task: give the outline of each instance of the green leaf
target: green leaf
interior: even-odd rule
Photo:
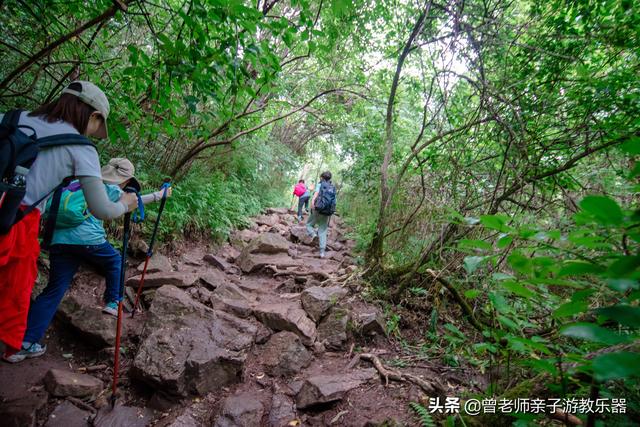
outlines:
[[[464,292],[464,296],[469,299],[471,299],[475,298],[481,294],[481,291],[477,289],[472,289]]]
[[[637,280],[625,279],[608,279],[606,283],[610,288],[619,292],[625,292],[630,289],[636,289],[640,288],[639,284]]]
[[[640,266],[640,256],[621,256],[614,262],[610,265],[607,271],[607,275],[611,278],[635,278],[633,273],[637,273]]]
[[[621,225],[623,217],[622,211],[617,203],[609,197],[603,196],[586,196],[580,203],[581,209],[589,214],[599,223],[603,225]]]
[[[517,282],[513,281],[505,281],[500,283],[500,285],[509,291],[515,294],[523,297],[530,298],[535,297],[537,294],[533,292],[524,286]]]
[[[553,312],[553,317],[558,318],[568,317],[573,316],[576,314],[584,312],[588,310],[589,304],[587,301],[573,301],[563,304]]]
[[[508,247],[513,241],[513,237],[506,235],[498,240],[497,242],[497,246],[500,250],[501,249]]]
[[[604,272],[604,268],[596,264],[591,263],[582,261],[577,261],[571,260],[564,263],[561,269],[558,273],[558,277],[569,276],[577,276],[597,274]]]
[[[491,250],[493,246],[489,243],[482,240],[476,240],[462,239],[459,243],[459,247],[462,248],[478,249],[485,250]]]
[[[632,155],[640,155],[640,137],[635,137],[635,136],[631,138],[626,142],[620,145],[620,149],[625,152]]]
[[[528,274],[532,273],[533,269],[533,265],[530,259],[524,256],[518,252],[514,252],[508,256],[507,260],[509,264],[516,271],[524,274]]]
[[[487,228],[497,230],[503,232],[507,232],[511,230],[505,223],[510,219],[503,215],[481,215],[480,220],[481,224]]]
[[[498,315],[497,317],[500,323],[501,323],[511,329],[517,331],[520,329],[518,325],[515,322],[508,318],[503,315]]]
[[[597,313],[615,321],[622,325],[634,328],[640,327],[640,308],[626,305],[617,305],[609,307],[601,308],[596,310]]]
[[[640,376],[640,363],[637,362],[640,360],[640,354],[631,352],[617,352],[613,353],[609,353],[597,356],[593,359],[591,365],[597,380],[602,381],[612,380]]]
[[[472,274],[479,266],[485,259],[487,257],[481,256],[468,256],[464,258],[463,263],[464,267],[468,274]]]
[[[627,337],[619,335],[610,330],[591,323],[573,323],[575,324],[567,325],[559,330],[562,335],[585,340],[594,342],[603,343],[609,345],[613,345],[628,341]]]

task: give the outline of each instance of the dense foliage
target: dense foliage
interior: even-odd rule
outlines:
[[[588,415],[588,423],[624,424],[640,418],[639,376],[640,281],[640,161],[640,10],[638,2],[625,0],[475,1],[305,0],[103,1],[92,2],[0,1],[3,63],[0,78],[0,101],[4,109],[16,106],[30,108],[52,98],[72,78],[98,81],[112,101],[111,139],[100,147],[103,160],[116,155],[134,159],[144,182],[153,187],[169,174],[177,183],[162,229],[166,235],[209,233],[221,237],[269,204],[288,204],[291,181],[301,176],[314,181],[325,167],[337,174],[339,212],[350,220],[357,237],[369,296],[386,303],[390,330],[409,349],[451,365],[473,365],[492,378],[486,396],[627,397],[627,417]],[[408,343],[402,331],[407,309],[420,318],[418,343]]]

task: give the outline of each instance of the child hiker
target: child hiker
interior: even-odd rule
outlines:
[[[28,358],[38,357],[45,353],[46,347],[39,343],[52,320],[63,297],[80,265],[86,263],[97,269],[100,274],[104,275],[106,283],[103,312],[117,317],[120,284],[121,256],[107,240],[102,221],[87,212],[86,219],[76,226],[67,228],[56,227],[49,252],[50,266],[49,281],[46,287],[31,305],[28,316],[27,327],[20,351],[4,358],[7,362],[16,363]],[[123,195],[123,189],[128,185],[140,188],[134,176],[134,166],[129,160],[122,158],[113,158],[101,169],[104,186],[110,199],[116,201]],[[68,210],[79,210],[72,215],[81,215],[86,211],[82,199],[82,194],[70,194],[74,191],[66,190],[61,199],[61,206],[66,200]],[[141,196],[144,204],[161,200],[163,190]],[[58,224],[63,225],[70,214],[61,208],[58,214]],[[70,197],[77,197],[81,199],[70,203]],[[171,196],[171,186],[167,190],[167,197]]]
[[[76,176],[82,186],[89,208],[95,217],[102,219],[116,218],[138,207],[136,194],[125,194],[118,200],[112,201],[108,197],[101,179],[99,159],[95,147],[88,145],[65,145],[64,141],[56,146],[42,148],[30,168],[16,168],[13,177],[0,177],[0,179],[23,180],[26,192],[20,203],[20,215],[8,220],[11,226],[0,238],[0,341],[7,346],[7,355],[20,349],[25,330],[31,294],[37,275],[37,261],[40,251],[38,239],[40,216],[48,196],[67,176]],[[30,112],[14,112],[3,115],[3,125],[15,117],[20,128],[15,132],[35,133],[36,138],[55,137],[63,140],[70,135],[76,137],[80,135],[107,138],[107,120],[110,110],[109,103],[104,93],[95,85],[86,81],[75,81],[68,85],[57,99]]]

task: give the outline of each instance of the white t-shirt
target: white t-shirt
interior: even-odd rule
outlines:
[[[26,178],[27,182],[27,191],[22,204],[31,205],[53,189],[69,176],[88,176],[101,178],[101,170],[98,155],[95,148],[88,146],[71,145],[48,148],[43,150],[39,153]],[[49,123],[41,118],[28,116],[28,112],[22,112],[19,122],[20,126],[28,126],[34,129],[37,139],[62,134],[80,134],[73,126],[63,121]],[[37,206],[40,211],[44,211],[45,200]],[[20,129],[27,134],[30,129]],[[0,115],[1,120],[4,115]]]

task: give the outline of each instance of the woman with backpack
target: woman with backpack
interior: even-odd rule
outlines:
[[[67,177],[76,176],[83,188],[89,209],[97,218],[104,219],[116,218],[138,207],[136,194],[125,194],[117,201],[110,201],[102,181],[98,154],[95,148],[87,144],[65,143],[65,138],[77,141],[79,135],[107,138],[107,118],[109,114],[109,103],[104,93],[95,85],[86,81],[75,81],[65,88],[59,98],[30,112],[8,113],[7,117],[16,118],[19,128],[7,125],[4,115],[2,123],[5,134],[1,144],[10,144],[11,140],[6,136],[11,132],[34,133],[38,140],[49,137],[57,140],[56,144],[41,149],[30,168],[16,168],[12,179],[16,181],[22,176],[27,189],[20,203],[18,219],[5,234],[0,235],[0,339],[7,347],[6,356],[20,349],[25,330],[31,294],[37,275],[37,261],[40,251],[38,239],[40,217],[47,199],[55,188]]]
[[[73,207],[59,211],[57,224],[66,225],[65,221],[70,224],[78,217],[83,221],[73,227],[56,227],[49,252],[50,267],[48,284],[31,305],[28,316],[27,327],[20,351],[4,359],[15,364],[27,358],[39,357],[45,353],[46,347],[39,343],[52,320],[76,272],[81,264],[85,263],[94,267],[105,277],[106,285],[103,297],[105,304],[103,312],[117,317],[120,286],[121,256],[107,240],[103,222],[89,213],[84,217],[86,210],[82,201],[82,190],[72,191],[74,187],[70,186],[72,190],[64,191],[62,200]],[[102,179],[110,200],[117,201],[123,194],[123,189],[129,186],[139,189],[140,185],[134,176],[134,165],[126,158],[113,158],[102,169]],[[160,201],[163,196],[163,189],[140,197],[144,204]],[[169,186],[166,191],[166,197],[170,197],[173,190]],[[73,203],[68,203],[71,197],[76,197]]]
[[[327,234],[329,221],[330,216],[335,213],[336,203],[336,193],[335,188],[331,182],[332,175],[330,171],[325,171],[320,175],[321,180],[316,187],[314,195],[311,204],[311,214],[306,225],[308,236],[316,237],[315,225],[319,228],[317,233],[319,240],[320,258],[324,258],[326,251]]]

